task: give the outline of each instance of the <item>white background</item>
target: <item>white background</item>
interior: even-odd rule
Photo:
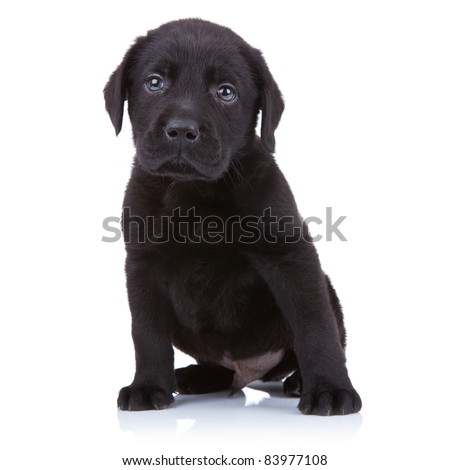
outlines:
[[[0,143],[1,259],[1,464],[3,468],[123,469],[120,457],[229,455],[263,458],[266,453],[328,454],[329,469],[444,468],[448,465],[448,331],[449,325],[448,276],[448,161],[450,157],[450,16],[447,2],[427,1],[231,1],[132,1],[122,2],[3,2],[0,11],[1,82]],[[348,334],[348,365],[351,377],[364,402],[360,415],[333,418],[305,417],[296,412],[297,400],[281,398],[279,388],[248,389],[230,399],[224,393],[205,397],[178,397],[173,408],[163,412],[117,413],[116,392],[132,380],[134,362],[123,270],[124,252],[122,243],[102,243],[102,219],[119,213],[133,153],[128,121],[117,139],[104,108],[102,88],[135,37],[169,20],[196,16],[227,25],[263,52],[286,100],[286,110],[277,133],[277,161],[289,180],[303,215],[324,217],[327,205],[335,214],[348,216],[340,228],[349,240],[317,243],[324,268],[330,275],[344,305]],[[186,364],[186,357],[177,356],[177,364]]]

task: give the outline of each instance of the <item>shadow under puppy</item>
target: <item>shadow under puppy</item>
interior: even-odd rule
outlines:
[[[281,94],[259,50],[253,48],[229,29],[203,20],[187,19],[168,23],[137,39],[109,80],[104,91],[107,109],[117,134],[121,131],[124,103],[127,99],[136,152],[132,173],[126,190],[122,223],[127,252],[126,275],[136,359],[136,373],[132,384],[120,390],[118,405],[121,410],[164,409],[173,402],[173,393],[202,393],[243,387],[255,379],[279,380],[289,375],[284,384],[285,394],[301,396],[299,408],[303,413],[325,415],[354,413],[361,409],[361,399],[351,384],[345,364],[345,333],[340,303],[328,278],[322,271],[317,253],[298,211],[291,190],[272,157],[275,147],[274,133],[284,108]],[[196,359],[197,364],[175,371],[173,345]],[[262,114],[260,139],[255,132],[259,110]]]

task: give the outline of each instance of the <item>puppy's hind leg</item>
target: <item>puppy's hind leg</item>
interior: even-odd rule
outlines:
[[[329,277],[325,274],[325,279],[328,291],[330,301],[332,309],[336,319],[339,335],[340,342],[343,349],[345,350],[346,342],[346,332],[345,328],[342,308],[339,299],[335,290],[331,282]]]
[[[283,385],[283,391],[286,396],[291,397],[300,397],[302,392],[302,380],[300,370],[297,370],[284,380]]]
[[[261,380],[265,382],[274,381],[278,381],[284,379],[283,384],[283,393],[288,397],[300,397],[302,389],[302,380],[300,372],[298,368],[298,363],[293,350],[289,350],[281,362],[262,377]]]
[[[209,364],[199,364],[177,369],[175,370],[176,384],[176,389],[179,394],[197,394],[208,393],[231,389],[235,373],[234,371],[219,365]]]
[[[294,350],[288,350],[285,354],[284,358],[277,365],[267,372],[265,374],[261,379],[264,382],[268,382],[279,381],[283,379],[293,372],[298,369],[298,363],[295,354]]]

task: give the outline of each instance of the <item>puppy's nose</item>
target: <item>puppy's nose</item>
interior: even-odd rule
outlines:
[[[199,135],[199,130],[197,124],[193,120],[187,119],[171,119],[165,128],[165,133],[168,139],[172,141],[179,140],[179,141],[192,143],[192,142],[196,141]]]

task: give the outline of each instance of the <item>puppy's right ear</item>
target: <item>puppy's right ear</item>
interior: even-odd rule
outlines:
[[[273,77],[260,50],[251,47],[247,46],[241,49],[241,53],[246,59],[252,69],[256,84],[260,94],[258,107],[261,111],[261,141],[265,149],[272,153],[275,151],[275,138],[274,134],[284,110],[284,103],[283,98],[278,86]]]
[[[129,74],[134,62],[138,59],[138,53],[147,37],[142,36],[137,38],[134,44],[129,49],[125,55],[121,63],[112,74],[104,89],[104,94],[106,109],[109,115],[115,130],[117,136],[120,132],[122,126],[124,107],[124,103],[127,98],[127,94],[129,85]]]

